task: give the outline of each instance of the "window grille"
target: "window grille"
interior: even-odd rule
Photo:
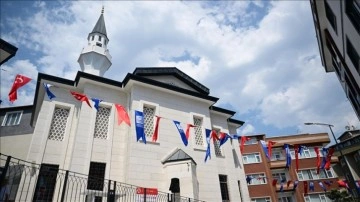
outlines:
[[[214,148],[216,156],[220,157],[223,156],[220,146],[220,141],[215,139],[214,144]],[[219,132],[220,132],[219,130],[215,130],[218,137],[219,137]]]
[[[100,106],[96,116],[95,126],[94,133],[94,138],[103,139],[107,139],[108,130],[110,113],[110,108],[101,107]]]
[[[146,106],[143,107],[144,123],[144,130],[146,137],[147,137],[151,138],[154,132],[154,124],[155,108],[150,107]]]
[[[195,127],[194,129],[195,133],[195,144],[197,145],[201,145],[201,146],[203,145],[203,141],[202,126],[202,118],[194,117],[193,119]]]
[[[4,120],[2,124],[2,126],[9,126],[18,125],[20,122],[22,114],[22,111],[18,111],[16,112],[10,112],[6,113]]]
[[[69,117],[69,113],[70,109],[67,109],[56,107],[54,111],[54,113],[51,124],[50,129],[48,140],[62,141],[64,138],[65,131],[68,117]]]
[[[221,190],[222,201],[224,202],[228,202],[230,201],[228,189],[227,180],[227,175],[219,175],[220,186]]]
[[[104,180],[106,164],[105,163],[91,162],[90,161],[90,165],[88,179],[87,189],[103,191],[104,184]]]

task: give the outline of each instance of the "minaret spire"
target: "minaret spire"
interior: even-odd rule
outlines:
[[[85,47],[83,49],[78,60],[82,71],[96,75],[103,76],[108,69],[111,65],[111,56],[107,48],[107,45],[109,41],[106,30],[104,16],[104,6],[102,6],[101,14],[92,31],[88,36],[88,45]]]

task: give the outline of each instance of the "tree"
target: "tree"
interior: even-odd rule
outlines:
[[[347,191],[343,189],[343,190],[332,189],[331,191],[326,194],[328,198],[334,201],[335,202],[360,202],[360,200],[352,198],[352,197]]]

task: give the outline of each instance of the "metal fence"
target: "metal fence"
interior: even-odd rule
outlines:
[[[72,201],[101,202],[202,202],[198,200],[179,196],[174,194],[162,192],[152,189],[143,188],[115,181],[91,177],[82,174],[60,169],[54,165],[38,164],[32,163],[6,155],[0,153],[0,202],[15,201],[31,201],[38,202],[59,201],[63,202]]]

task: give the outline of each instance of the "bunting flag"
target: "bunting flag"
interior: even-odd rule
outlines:
[[[156,117],[156,123],[154,131],[152,138],[152,141],[155,142],[157,141],[158,137],[158,132],[159,124],[161,117],[157,116]]]
[[[323,147],[322,150],[322,156],[323,154],[321,169],[325,169],[326,161],[328,152],[328,148]]]
[[[116,110],[117,110],[118,120],[118,125],[119,125],[124,121],[127,125],[131,126],[130,119],[128,114],[123,106],[119,104],[115,104]]]
[[[296,180],[295,179],[293,189],[294,191],[297,187],[299,182],[300,181]]]
[[[333,182],[334,181],[325,180],[327,181],[324,181],[325,184],[330,187]]]
[[[245,136],[241,136],[241,140],[240,149],[241,154],[243,154],[244,145],[246,141],[250,140],[251,138]]]
[[[186,137],[186,135],[180,123],[180,122],[173,120],[174,123],[176,127],[177,128],[183,142],[186,147],[188,145],[188,141]]]
[[[270,160],[269,153],[268,154],[268,149],[264,140],[260,140],[260,142],[262,146],[264,152],[267,158]]]
[[[88,97],[86,95],[71,91],[70,92],[74,97],[76,100],[81,101],[85,101],[88,105],[91,109],[92,108],[89,101]]]
[[[321,173],[320,172],[321,161],[320,160],[320,155],[319,148],[318,147],[314,147],[314,148],[316,155],[316,160],[317,174]]]
[[[144,117],[143,112],[139,111],[136,111],[135,109],[135,120],[136,134],[137,140],[138,142],[141,138],[142,140],[146,145],[146,139],[144,131]]]
[[[9,101],[13,103],[16,99],[17,101],[17,90],[28,83],[31,79],[25,76],[18,74],[17,74],[15,78],[12,86],[8,95],[9,97]]]
[[[91,98],[91,99],[94,103],[94,107],[98,112],[99,109],[99,105],[101,101],[102,103],[102,100],[95,98]]]
[[[277,179],[273,179],[272,184],[274,186],[276,186],[277,182]]]
[[[186,137],[188,141],[190,134],[190,129],[191,127],[195,127],[195,125],[189,124],[187,124],[186,133]]]
[[[232,138],[229,134],[225,133],[222,133],[221,131],[220,135],[219,139],[220,137],[220,147],[224,144],[226,143],[229,138],[232,139]]]
[[[215,144],[215,141],[218,140],[219,141],[220,140],[218,136],[216,131],[214,130],[212,130],[211,133],[211,139],[213,139],[213,143]]]
[[[246,179],[247,184],[251,184],[251,182],[253,178],[252,176],[247,176]]]
[[[304,195],[307,195],[308,191],[308,182],[307,181],[303,181],[304,189]]]
[[[320,181],[318,183],[321,188],[326,192],[327,190],[324,184]]]
[[[272,141],[268,141],[267,147],[268,147],[269,160],[270,159],[272,158],[272,146],[276,144],[276,142]]]
[[[56,98],[56,96],[51,92],[49,88],[51,85],[46,83],[43,83],[46,93],[49,99],[52,100],[54,98]]]
[[[288,181],[287,182],[287,187],[288,189],[292,181],[290,180]]]
[[[314,189],[314,183],[311,181],[309,184],[309,189],[310,191],[314,191],[315,187]]]
[[[299,145],[298,154],[300,154],[302,157],[303,151],[303,150],[305,146]]]
[[[205,163],[209,157],[210,158],[211,158],[210,145],[210,140],[211,136],[210,135],[212,131],[208,129],[205,129],[206,135],[207,151],[206,149]]]
[[[289,168],[291,164],[291,156],[289,146],[289,144],[284,144],[284,147],[286,155],[286,167]]]
[[[355,184],[358,191],[359,193],[360,191],[360,180],[358,181],[356,181]]]
[[[299,164],[299,145],[294,145],[295,159],[296,168],[296,172],[298,172]],[[301,146],[300,147],[301,149]]]
[[[339,187],[343,187],[349,189],[348,182],[347,184],[346,180],[338,180],[337,182],[339,186]]]
[[[325,169],[328,170],[330,169],[331,162],[331,158],[334,152],[334,148],[329,148],[326,160]]]

